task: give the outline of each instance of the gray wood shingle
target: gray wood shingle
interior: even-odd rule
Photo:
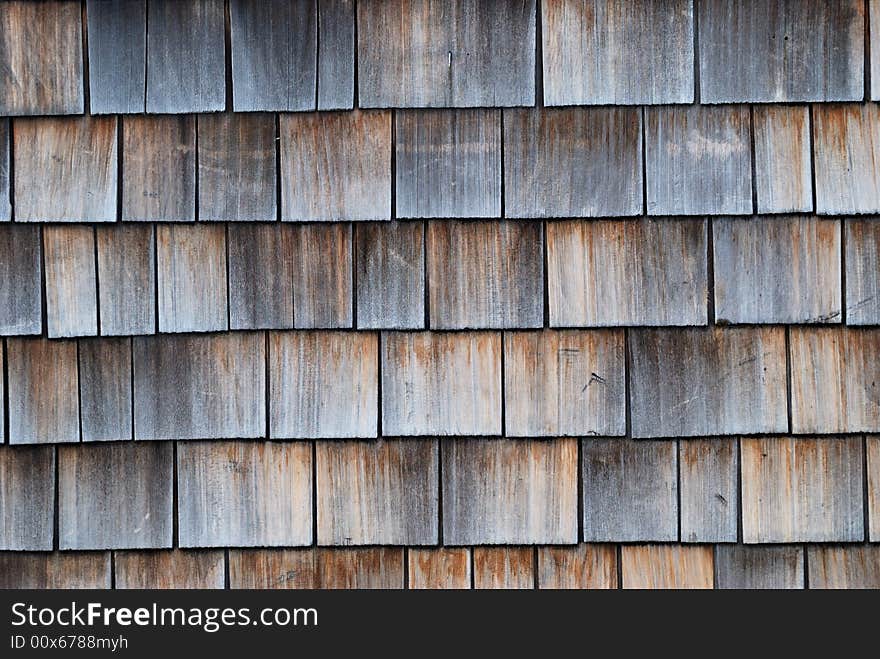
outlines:
[[[89,95],[90,112],[94,114],[137,113],[145,111],[146,60],[146,0],[121,0],[113,2],[102,0],[86,0],[88,41]]]
[[[622,588],[627,589],[712,589],[714,582],[714,559],[711,546],[667,545],[625,545],[621,547],[621,568]]]
[[[120,589],[223,589],[225,580],[225,560],[223,551],[189,551],[176,549],[164,551],[123,551],[114,553],[115,588]]]
[[[40,334],[42,326],[41,287],[42,278],[41,229],[39,226],[10,224],[0,224],[0,335]]]
[[[54,532],[54,504],[55,456],[53,447],[20,447],[0,446],[0,551],[35,551],[52,549]]]
[[[11,144],[10,135],[12,122],[8,119],[4,118],[0,120],[0,222],[10,221],[11,217],[10,174]]]
[[[539,588],[550,589],[616,589],[618,585],[618,564],[616,546],[607,544],[590,544],[582,543],[572,547],[547,546],[537,548],[538,560],[537,584]]]
[[[348,223],[299,224],[293,228],[294,263],[293,280],[294,310],[294,327],[302,329],[325,328],[351,328],[353,323],[352,276],[352,225]]]
[[[113,226],[96,226],[97,266],[99,286],[100,334],[105,335],[127,335],[150,334],[156,332],[155,277],[155,225],[129,224],[120,224]]]
[[[739,469],[737,443],[735,439],[685,439],[679,442],[680,531],[682,542],[736,542],[739,513],[738,475]]]
[[[875,47],[870,47],[870,74],[871,85],[870,100],[880,100],[880,49]],[[877,0],[868,0],[869,16],[868,31],[873,37],[869,43],[872,46],[876,41],[876,35],[880,34],[880,2]]]
[[[804,589],[804,548],[794,546],[758,546],[736,545],[719,545],[715,548],[716,588],[721,589]]]
[[[132,389],[131,340],[127,338],[101,338],[79,341],[79,354],[80,409],[82,441],[128,440],[132,438]]]
[[[880,546],[875,545],[855,546],[811,546],[807,548],[807,557],[810,574],[810,589],[880,589]]]
[[[0,589],[109,589],[111,585],[111,552],[56,552],[22,553],[5,552],[0,554]]]
[[[874,542],[880,541],[880,436],[866,437],[867,494],[869,539]]]
[[[352,109],[354,99],[355,57],[355,0],[321,0],[318,4],[318,31],[320,43],[317,66],[317,110]]]
[[[852,218],[844,220],[846,277],[846,323],[850,325],[873,325],[880,324],[880,222],[875,218]]]
[[[98,334],[97,307],[97,284],[95,264],[95,233],[92,225],[54,225],[45,227],[43,231],[43,253],[45,272],[47,330],[49,338],[83,336],[92,336]]]
[[[755,159],[755,179],[758,213],[780,213],[809,212],[813,210],[812,192],[813,188],[812,175],[809,110],[808,106],[764,105],[752,107],[753,116]]]

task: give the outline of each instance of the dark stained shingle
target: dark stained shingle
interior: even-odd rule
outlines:
[[[123,551],[114,553],[115,588],[120,589],[224,589],[225,567],[224,553],[220,551],[191,551],[174,549],[165,551]]]
[[[317,65],[317,110],[352,109],[354,100],[355,58],[355,0],[320,0],[318,4],[318,33],[320,41],[320,48]]]
[[[880,324],[880,222],[875,218],[853,218],[844,220],[846,277],[846,323],[850,325],[873,325]]]
[[[618,587],[618,563],[616,547],[608,544],[581,544],[571,547],[548,546],[537,548],[537,583],[539,588],[550,589],[613,589]]]
[[[736,542],[737,530],[739,514],[738,474],[739,470],[737,443],[735,439],[712,438],[683,440],[679,442],[680,531],[682,542]]]
[[[621,547],[621,568],[622,588],[627,589],[712,589],[714,582],[714,561],[712,547],[705,545],[695,546],[694,545],[625,545]]]
[[[113,226],[100,226],[96,227],[97,265],[99,288],[100,334],[105,335],[127,335],[150,334],[156,332],[155,305],[155,229],[154,225],[132,224],[120,224]]]
[[[765,105],[753,107],[755,179],[758,213],[778,213],[809,212],[813,210],[812,191],[812,174],[809,111],[807,106]]]
[[[0,223],[11,220],[12,211],[10,191],[10,167],[11,145],[10,135],[12,122],[8,119],[4,118],[0,118]]]
[[[530,547],[474,547],[473,552],[473,577],[475,589],[533,589],[535,585],[535,578],[534,549]]]
[[[0,550],[9,551],[50,550],[53,546],[55,459],[53,447],[20,447],[0,446]]]
[[[147,0],[118,0],[110,3],[105,0],[86,0],[88,35],[89,101],[91,114],[138,113],[145,111]]]
[[[348,223],[321,223],[317,224],[304,224],[293,227],[294,264],[293,279],[294,311],[294,326],[299,329],[328,328],[351,328],[353,323],[352,276],[352,225]]]
[[[413,590],[428,589],[469,589],[471,582],[471,551],[467,548],[458,548],[438,547],[436,548],[413,548],[408,551],[408,587]]]
[[[720,545],[715,548],[716,588],[721,589],[797,589],[804,588],[804,551],[802,547],[790,546],[766,546]]]
[[[42,325],[41,292],[42,270],[41,241],[41,229],[37,226],[8,224],[0,224],[0,335],[40,334]]]
[[[80,340],[79,347],[80,411],[82,430],[82,442],[132,439],[132,401],[131,340],[127,338],[102,338]]]
[[[98,334],[97,319],[97,285],[95,263],[95,234],[93,226],[78,225],[54,225],[45,227],[43,231],[43,253],[45,272],[47,330],[49,338],[94,335]]]
[[[810,588],[819,589],[880,589],[880,545],[851,546],[840,545],[836,546],[808,546],[807,555],[810,573]]]
[[[111,585],[111,552],[60,552],[14,553],[0,553],[0,589],[109,589]]]

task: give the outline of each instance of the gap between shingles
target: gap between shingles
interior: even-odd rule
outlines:
[[[693,50],[694,96],[694,104],[700,105],[701,99],[700,55],[699,26],[699,0],[693,0]]]
[[[175,440],[172,444],[172,466],[173,470],[172,475],[172,548],[179,548],[179,493],[178,470],[178,444]]]
[[[8,392],[8,386],[9,382],[8,373],[8,340],[4,337],[0,343],[0,357],[2,357],[2,369],[0,369],[0,378],[2,378],[2,392]],[[9,394],[2,396],[0,403],[2,407],[2,415],[3,423],[2,428],[4,432],[2,437],[0,437],[0,444],[10,444],[9,433]]]
[[[225,93],[225,108],[227,112],[233,111],[233,94],[231,52],[231,17],[230,0],[225,0],[224,5],[224,46],[225,50],[224,55]]]
[[[83,110],[84,114],[90,114],[90,79],[89,74],[90,64],[89,60],[88,37],[87,3],[83,2],[81,5],[81,26],[82,40],[81,40],[83,64],[82,70],[83,102]]]

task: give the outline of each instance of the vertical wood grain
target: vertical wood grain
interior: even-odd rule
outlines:
[[[474,547],[473,552],[474,589],[534,589],[535,578],[534,569],[534,549],[530,547]]]
[[[736,545],[717,545],[715,549],[716,581],[716,589],[804,589],[804,548],[796,546],[758,546]]]
[[[79,341],[80,412],[83,441],[127,440],[132,438],[132,431],[131,340],[127,338],[103,338]]]
[[[95,114],[136,113],[145,112],[146,58],[146,0],[124,0],[113,2],[98,0],[86,0],[90,113]]]
[[[622,576],[623,588],[628,589],[712,589],[714,582],[713,570],[714,566],[712,546],[662,545],[624,545],[621,549]]]
[[[353,320],[352,285],[352,227],[350,223],[338,224],[323,223],[296,225],[292,232],[294,252],[293,288],[294,304],[294,326],[299,329],[336,328],[351,328]]]
[[[808,546],[807,555],[810,572],[810,589],[880,589],[880,545],[847,546],[843,545],[833,546],[817,546]]]
[[[469,589],[471,584],[471,550],[467,548],[456,548],[439,547],[435,548],[413,548],[408,551],[408,580],[409,588],[414,590],[431,589]]]
[[[155,264],[154,225],[119,224],[114,226],[100,226],[96,228],[97,264],[99,287],[100,333],[108,336],[150,334],[156,332],[155,313]]]
[[[5,223],[0,225],[0,335],[40,334],[42,327],[41,290],[42,279],[41,232],[40,227]]]
[[[117,551],[114,557],[115,585],[117,589],[224,589],[225,563],[224,553],[220,551],[190,551],[174,549],[162,551]]]
[[[111,552],[55,552],[21,553],[6,552],[0,554],[0,589],[109,589],[111,585]]]
[[[868,520],[869,530],[869,539],[874,542],[880,541],[880,437],[875,436],[866,438],[867,456],[867,501],[869,516]]]
[[[320,42],[320,51],[317,64],[317,81],[318,89],[317,110],[347,110],[353,107],[354,94],[355,62],[355,0],[320,0],[318,4],[318,30]]]
[[[52,225],[43,229],[47,325],[48,336],[52,338],[96,335],[98,331],[97,322],[97,285],[95,263],[95,235],[93,227],[86,225]]]
[[[24,551],[51,550],[53,545],[54,526],[55,457],[53,447],[22,447],[0,446],[0,551]]]
[[[738,474],[739,469],[736,439],[711,438],[683,440],[679,442],[680,530],[682,542],[736,542],[739,510]]]
[[[812,174],[809,113],[808,106],[761,105],[753,108],[756,189],[757,195],[757,212],[765,213],[809,212],[813,210],[812,193]]]
[[[618,585],[618,571],[617,549],[614,545],[594,544],[580,544],[573,547],[565,547],[551,546],[538,548],[538,587],[546,589],[616,589]]]
[[[12,121],[9,119],[0,119],[0,222],[5,222],[11,220],[10,176],[11,144],[10,136]]]
[[[880,325],[880,222],[875,218],[846,218],[844,222],[846,252],[845,256],[846,270],[846,324],[851,325]]]

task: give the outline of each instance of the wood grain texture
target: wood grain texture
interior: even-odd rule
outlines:
[[[7,339],[7,363],[9,422],[7,437],[10,444],[80,442],[77,355],[76,341],[66,340],[51,341],[39,338],[27,339]]]
[[[299,329],[336,328],[351,328],[353,323],[352,276],[352,227],[351,223],[339,224],[323,223],[319,224],[304,224],[293,227],[294,262],[293,281],[294,309],[294,326]]]
[[[123,120],[123,138],[122,157],[124,176],[122,183],[122,220],[147,221],[195,221],[196,169],[196,121],[193,115],[175,116],[126,116]]]
[[[200,220],[247,221],[274,221],[276,217],[276,169],[275,116],[270,114],[219,113],[202,115],[198,119],[198,199]]]
[[[133,438],[131,340],[127,338],[102,338],[79,341],[80,412],[82,441],[126,440]]]
[[[628,372],[631,400],[632,436],[638,438],[663,437],[692,437],[735,434],[787,432],[785,331],[780,328],[763,327],[749,328],[714,328],[705,329],[637,330],[629,334],[630,368]]]
[[[354,112],[340,113],[292,114],[280,115],[280,125],[282,220],[298,221],[388,220],[391,216],[391,112]]]
[[[258,333],[230,333],[210,336],[185,335],[171,335],[147,338],[135,337],[133,346],[135,438],[165,440],[219,438],[255,438],[264,436],[266,420],[265,399],[265,336]]]
[[[357,3],[358,71],[358,96],[361,107],[431,107],[532,106],[535,100],[535,0],[499,0],[495,2],[460,0],[441,2],[434,0],[365,0]]]
[[[438,541],[439,517],[438,485],[439,469],[439,451],[437,440],[404,439],[371,441],[317,441],[316,453],[317,543],[321,545],[436,545]]]
[[[376,437],[378,430],[378,337],[374,332],[271,332],[269,338],[269,374],[270,436],[274,438],[325,438]]]
[[[540,222],[505,221],[468,221],[438,220],[427,223],[426,242],[428,297],[431,327],[436,329],[507,328],[537,328],[543,325],[543,230]]]
[[[880,436],[866,437],[867,465],[867,495],[869,539],[874,542],[880,541]]]
[[[89,102],[91,114],[138,113],[145,111],[146,62],[146,0],[124,0],[113,2],[101,0],[86,0],[87,29],[88,33]]]
[[[871,100],[880,100],[880,49],[876,48],[869,48],[870,52],[869,74],[871,82],[871,87],[870,96]],[[869,14],[868,30],[870,35],[876,35],[880,34],[880,2],[877,0],[868,0]],[[870,45],[874,44],[876,39],[871,39]]]
[[[715,549],[716,580],[715,587],[719,589],[804,589],[804,548],[795,546],[758,546],[736,545],[718,545]]]
[[[227,231],[229,269],[228,273],[230,329],[277,329],[292,328],[294,323],[294,297],[293,284],[295,268],[293,226],[276,223],[242,223],[229,225]]]
[[[317,29],[316,0],[305,0],[294,2],[287,0],[231,0],[229,4],[230,15],[233,105],[236,112],[253,111],[298,111],[315,109],[316,91]],[[322,40],[322,58],[324,49]]]
[[[624,589],[713,589],[714,578],[713,574],[714,566],[712,546],[662,545],[625,545],[621,547],[622,585]]]
[[[642,178],[642,116],[637,108],[592,108],[548,109],[534,108],[505,111],[503,119],[505,216],[511,218],[531,218],[629,216],[641,214],[643,205]]]
[[[880,325],[880,223],[874,218],[848,218],[844,220],[846,279],[846,324],[851,325]]]
[[[5,223],[0,225],[0,335],[40,334],[42,327],[41,286],[42,279],[41,232],[40,227]]]
[[[0,589],[109,589],[111,585],[111,552],[61,552],[15,553],[0,553]]]
[[[545,106],[566,105],[616,104],[629,105],[671,103],[691,103],[694,99],[693,0],[651,0],[636,4],[623,0],[549,0],[541,3],[542,60]]]
[[[749,107],[745,106],[708,107],[695,105],[685,107],[677,106],[645,108],[645,117],[647,213],[651,215],[683,215],[750,214],[752,210],[752,181]]]
[[[395,114],[396,213],[399,218],[466,218],[501,217],[501,111],[496,109],[463,109],[459,110],[436,110],[400,111]]]
[[[4,355],[6,350],[5,345],[5,340],[0,340],[0,368],[4,374],[6,372],[5,359]],[[4,410],[8,409],[6,405],[6,397],[5,390],[6,386],[5,377],[0,379],[0,404],[4,405]],[[0,439],[3,443],[7,443],[7,422],[4,413],[4,417],[0,424]]]
[[[671,219],[615,220],[582,220],[552,221],[547,223],[547,266],[550,325],[555,327],[578,326],[664,325],[704,325],[707,321],[708,282],[706,249],[707,225],[705,220]]]
[[[176,224],[163,224],[156,227],[156,242],[158,305],[158,326],[160,332],[202,332],[224,330],[228,329],[226,227],[222,225]]]
[[[791,385],[791,416],[792,432],[799,434],[816,433],[827,433],[880,432],[880,358],[880,331],[843,328],[794,328],[790,330]]]
[[[355,69],[355,0],[321,0],[318,4],[318,30],[320,41],[320,51],[317,64],[317,110],[347,110],[353,108]]]
[[[121,224],[114,226],[96,226],[97,266],[99,286],[98,296],[100,315],[100,334],[105,335],[128,335],[151,334],[156,331],[155,288],[155,241],[153,225]]]
[[[75,1],[39,3],[27,1],[8,1],[0,5],[0,60],[3,64],[0,74],[0,115],[37,115],[80,114],[84,111],[81,2]]]
[[[758,213],[776,213],[809,212],[813,210],[812,191],[813,187],[812,176],[809,110],[808,106],[765,105],[753,107],[754,147],[757,206]]]
[[[146,112],[151,113],[191,113],[223,110],[225,106],[225,4],[223,0],[149,0],[147,41],[146,94]]]
[[[182,547],[295,546],[312,543],[312,450],[310,444],[299,442],[249,442],[241,441],[219,442],[180,442],[177,455],[179,539]]]
[[[537,547],[538,563],[537,584],[539,588],[548,589],[614,589],[618,588],[617,559],[616,546],[599,544],[580,544],[573,547]]]
[[[864,32],[864,1],[852,0],[830,3],[819,0],[774,2],[769,6],[762,2],[730,0],[701,0],[698,4],[700,87],[701,100],[705,103],[861,100],[863,96]]]
[[[442,493],[443,509],[443,542],[449,545],[493,544],[572,544],[577,542],[577,461],[578,449],[576,439],[535,440],[474,439],[444,439],[441,446],[443,471]]]
[[[501,435],[501,422],[502,390],[501,373],[501,334],[485,332],[449,333],[415,332],[411,333],[383,333],[381,339],[382,428],[384,436],[437,435]]]
[[[509,332],[504,335],[505,423],[505,436],[518,437],[603,435],[612,436],[625,434],[626,416],[624,334],[619,331],[563,331],[545,330],[538,332]]]
[[[116,589],[223,589],[225,578],[225,562],[224,553],[220,551],[189,551],[176,549],[165,551],[118,551],[114,556],[115,584]]]
[[[858,437],[832,437],[810,438],[775,437],[771,438],[745,438],[741,439],[742,469],[742,504],[743,542],[751,543],[862,541],[865,534],[863,504],[864,455],[862,439]]]
[[[408,584],[410,589],[418,590],[425,589],[469,589],[471,585],[471,551],[467,548],[457,548],[437,547],[439,548],[409,549],[408,554]]]
[[[0,222],[5,222],[11,220],[10,172],[11,150],[11,142],[10,137],[12,120],[4,118],[0,120]]]
[[[55,457],[53,447],[22,447],[0,446],[0,551],[31,551],[52,549],[54,533],[54,509]]]
[[[58,448],[58,471],[59,547],[63,549],[162,548],[172,546],[172,530],[174,510],[172,505],[173,455],[172,444],[165,442],[136,443],[123,442],[95,445],[64,446]]]
[[[865,545],[863,546],[808,546],[807,555],[810,573],[810,589],[880,589],[880,545]]]
[[[713,247],[715,319],[718,324],[739,323],[840,323],[842,306],[841,295],[841,222],[810,216],[759,216],[746,218],[713,218]]]
[[[819,214],[838,215],[880,213],[880,107],[873,103],[864,104],[814,105],[812,119],[816,198],[816,209]]]
[[[95,263],[95,235],[93,227],[86,225],[55,225],[45,227],[43,231],[43,253],[45,276],[47,330],[49,338],[83,336],[97,335],[97,285]]]
[[[425,247],[425,225],[421,222],[398,222],[358,224],[354,227],[355,237],[357,327],[365,329],[422,329],[425,322]]]
[[[639,442],[626,439],[602,440],[584,439],[582,445],[583,539],[588,542],[621,542],[678,541],[678,458],[675,443],[670,441],[650,442]]]
[[[737,443],[735,439],[716,439],[683,440],[679,442],[680,534],[681,542],[736,542],[739,513],[738,473],[739,469]]]
[[[534,549],[530,547],[474,547],[473,555],[474,589],[533,589],[535,584],[534,559]]]
[[[94,222],[115,221],[117,210],[117,121],[115,117],[83,117],[18,119],[13,122],[14,134],[15,173],[14,196],[17,221],[69,221]]]
[[[404,562],[402,548],[377,548],[274,550],[231,550],[229,556],[230,587],[234,589],[240,588],[285,589],[402,589],[404,582]]]

